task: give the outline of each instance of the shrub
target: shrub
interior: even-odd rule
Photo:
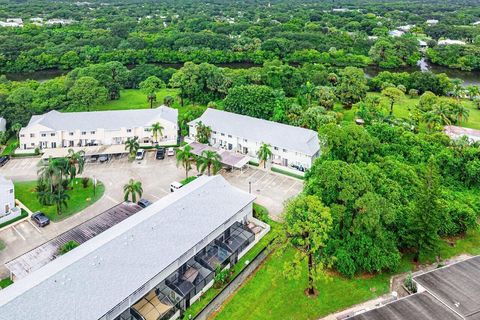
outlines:
[[[84,177],[83,179],[82,177],[82,184],[83,188],[87,188],[89,184],[90,179],[88,177]]]
[[[69,241],[59,248],[58,252],[60,256],[61,255],[65,254],[68,252],[79,246],[79,243],[73,240],[72,240],[70,241]]]
[[[255,203],[253,205],[253,216],[257,219],[261,221],[266,222],[268,221],[268,210],[264,207]]]
[[[410,89],[408,93],[411,97],[417,97],[419,94],[418,90],[414,89]]]
[[[410,271],[409,273],[405,279],[404,281],[404,285],[410,293],[415,293],[417,292],[417,288],[415,283],[413,282],[412,278],[412,274]]]
[[[197,178],[196,176],[191,176],[181,181],[180,182],[183,186],[191,182]]]
[[[223,271],[220,265],[216,267],[215,274],[214,281],[215,279],[214,286],[216,288],[220,288],[227,283],[228,283],[232,274],[232,273],[231,269],[224,269]]]
[[[404,93],[408,90],[406,88],[405,86],[400,84],[401,85],[397,85],[397,89],[398,89]]]

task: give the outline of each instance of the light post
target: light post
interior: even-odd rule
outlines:
[[[93,176],[93,194],[95,198],[96,195],[96,188],[97,180],[95,176]]]
[[[252,182],[250,180],[249,182],[249,192],[251,195],[251,186]]]

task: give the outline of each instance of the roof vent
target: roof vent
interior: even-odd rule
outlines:
[[[455,302],[454,306],[455,304],[455,307],[459,308],[460,304],[459,302]]]

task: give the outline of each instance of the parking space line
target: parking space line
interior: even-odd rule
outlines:
[[[27,220],[30,224],[31,225],[41,234],[42,233],[38,227],[33,223],[29,220],[27,218]]]
[[[277,178],[282,178],[278,176],[274,176],[276,177],[266,186],[265,187],[265,188],[269,188],[275,181]]]
[[[287,194],[295,185],[296,187],[297,182],[295,181],[284,193]]]
[[[262,185],[264,185],[264,188],[267,188],[268,184],[272,181],[276,179],[277,177],[276,175],[272,175],[272,176],[269,175],[266,179],[261,182]]]
[[[24,240],[26,240],[26,238],[16,229],[14,225],[12,225],[12,227],[17,234]]]
[[[253,177],[254,176],[258,173],[262,171],[256,171],[246,179],[248,180],[246,181],[250,181]]]
[[[161,198],[157,196],[152,194],[150,194],[148,195],[158,200]]]
[[[254,181],[251,182],[255,183],[262,183],[260,181],[269,173],[265,173],[264,175]]]

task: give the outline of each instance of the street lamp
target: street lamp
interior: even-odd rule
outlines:
[[[249,192],[251,195],[251,186],[252,182],[250,180],[249,182]]]

